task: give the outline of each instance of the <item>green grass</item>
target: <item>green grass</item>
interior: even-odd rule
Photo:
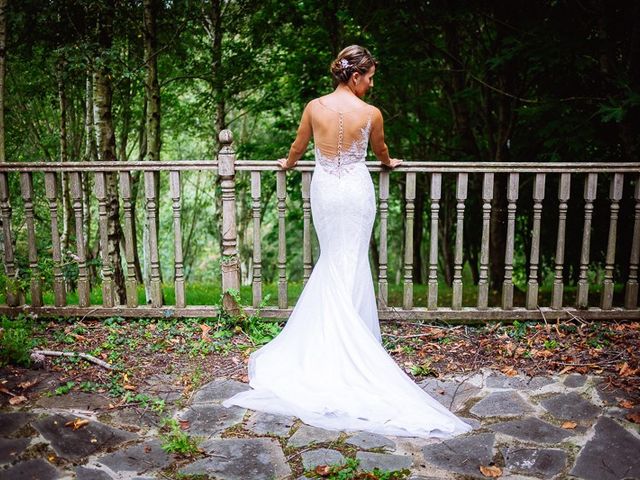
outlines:
[[[208,283],[188,282],[185,287],[186,301],[187,305],[215,305],[219,303],[222,291],[220,283]],[[463,306],[473,306],[477,305],[478,287],[472,283],[470,272],[466,268],[463,274]],[[401,307],[403,302],[404,284],[388,284],[388,302],[390,306]],[[428,289],[426,284],[413,284],[413,305],[417,307],[427,307]],[[438,291],[438,306],[449,307],[452,303],[452,288],[440,279]],[[289,306],[294,306],[303,289],[302,281],[289,281],[287,290]],[[550,306],[552,295],[552,283],[547,280],[540,285],[539,298],[539,306]],[[262,297],[270,296],[269,306],[276,306],[278,302],[278,283],[266,283],[262,285]],[[599,306],[602,284],[592,284],[589,288],[589,306]],[[578,287],[573,285],[564,286],[564,306],[574,306]],[[175,293],[173,284],[163,284],[164,304],[168,306],[175,305]],[[240,300],[243,305],[251,305],[253,296],[251,285],[243,285],[240,289]],[[514,306],[520,307],[525,305],[526,291],[515,286],[514,291]],[[624,284],[619,283],[614,286],[614,306],[623,304]],[[96,286],[90,293],[91,305],[101,305],[102,300],[101,286]],[[501,306],[501,291],[489,291],[489,306]],[[67,305],[78,305],[77,291],[67,293]],[[43,296],[45,305],[53,305],[54,301],[53,291],[46,291]],[[146,305],[144,287],[138,286],[138,305]],[[4,291],[0,295],[0,304],[5,303]],[[374,288],[377,296],[378,287],[377,281],[374,281]],[[30,293],[26,292],[27,303],[30,303]]]

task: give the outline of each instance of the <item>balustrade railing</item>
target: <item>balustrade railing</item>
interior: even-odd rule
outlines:
[[[457,321],[581,318],[602,319],[640,319],[638,304],[638,267],[640,256],[640,163],[441,163],[410,161],[391,171],[374,161],[367,164],[377,181],[377,296],[380,319],[435,319]],[[217,315],[219,308],[212,297],[210,305],[187,305],[183,250],[181,179],[185,171],[211,170],[219,176],[221,188],[221,290],[240,289],[236,194],[236,176],[245,171],[250,178],[252,246],[251,263],[252,306],[244,307],[249,314],[258,310],[263,317],[286,318],[294,307],[288,296],[287,239],[287,174],[273,161],[236,160],[230,131],[220,133],[222,148],[216,161],[19,163],[0,163],[0,211],[6,284],[5,305],[0,305],[0,313],[14,315],[23,312],[60,316],[89,315],[93,316],[188,317]],[[277,305],[263,305],[262,212],[262,181],[266,175],[276,175],[277,260]],[[157,229],[158,205],[157,177],[160,173],[168,179],[172,215],[175,304],[163,305]],[[150,305],[138,305],[135,265],[132,173],[140,171],[148,231],[147,246],[150,262]],[[403,184],[404,233],[402,262],[399,266],[403,288],[400,305],[389,304],[390,177]],[[83,204],[83,184],[92,175],[97,208],[101,261],[102,305],[91,304],[84,221],[88,206]],[[117,174],[122,228],[126,305],[114,303],[114,269],[109,256],[108,178]],[[61,247],[60,179],[63,174],[67,176],[75,233],[74,261],[77,265],[77,305],[68,305]],[[424,211],[428,219],[428,262],[426,268],[426,299],[419,303],[414,296],[414,228],[418,185],[429,185]],[[448,178],[453,188],[455,233],[450,304],[441,305],[441,252],[443,239],[440,233],[444,186]],[[514,304],[517,214],[523,191],[523,178],[531,184],[530,235],[524,246],[527,250],[526,290],[520,307]],[[27,242],[28,267],[30,271],[29,304],[12,280],[18,277],[12,228],[12,201],[9,185],[19,182]],[[313,268],[310,186],[315,162],[301,160],[294,170],[301,171],[302,225],[302,279],[305,284]],[[568,217],[581,214],[583,219],[575,302],[565,302],[565,286]],[[541,220],[550,214],[557,222],[549,305],[540,304],[541,255]],[[599,305],[590,305],[590,289],[595,284],[590,275],[592,234],[603,227],[607,230],[604,275],[597,285],[601,291]],[[465,236],[480,236],[475,302],[471,305],[464,301]],[[491,291],[490,279],[492,220],[504,225],[505,236],[500,261],[504,266],[500,292]],[[34,203],[38,200],[48,205],[51,251],[38,251]],[[608,195],[609,219],[593,219],[594,205],[598,200],[598,175],[611,179]],[[40,261],[47,254],[53,263],[53,305],[44,304]],[[570,211],[571,184],[583,181],[582,212]],[[627,260],[616,257],[618,241],[621,236],[631,241]],[[623,201],[630,201],[631,221],[620,224],[619,217]],[[44,199],[34,198],[34,176],[43,176]],[[477,215],[478,232],[464,226],[470,215]],[[549,211],[544,202],[554,195],[558,208]],[[237,309],[232,297],[226,296],[222,308]],[[616,282],[624,284],[624,295],[615,297]],[[620,278],[615,266],[623,265],[627,278]],[[505,209],[495,207],[499,195],[504,201]],[[472,211],[467,203],[472,200],[479,207]],[[427,176],[428,182],[418,183],[420,176]],[[550,191],[549,185],[557,185],[557,191]]]

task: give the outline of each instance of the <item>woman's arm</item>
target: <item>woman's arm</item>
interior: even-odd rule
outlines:
[[[311,101],[305,106],[297,132],[297,136],[292,144],[287,158],[278,160],[279,165],[283,168],[291,168],[296,165],[298,160],[305,152],[312,135],[311,111]]]
[[[372,115],[372,126],[370,140],[371,147],[374,154],[381,163],[392,168],[400,164],[403,160],[399,160],[390,158],[388,148],[384,140],[384,128],[382,115],[379,109],[373,106],[374,112]]]

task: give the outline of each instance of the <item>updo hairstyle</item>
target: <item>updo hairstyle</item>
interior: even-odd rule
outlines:
[[[351,77],[353,73],[358,72],[363,75],[372,67],[378,65],[378,62],[366,48],[356,45],[352,45],[345,48],[340,52],[335,60],[331,64],[330,70],[334,81],[334,87],[341,83],[347,83]]]

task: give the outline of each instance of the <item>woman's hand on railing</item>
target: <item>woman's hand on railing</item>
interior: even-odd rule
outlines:
[[[288,165],[287,163],[288,159],[286,158],[281,158],[277,160],[278,165],[283,169],[287,169],[292,168],[298,163],[296,162],[292,165]]]
[[[390,159],[390,163],[388,164],[383,164],[386,166],[390,168],[394,168],[400,165],[403,161],[402,159]]]

